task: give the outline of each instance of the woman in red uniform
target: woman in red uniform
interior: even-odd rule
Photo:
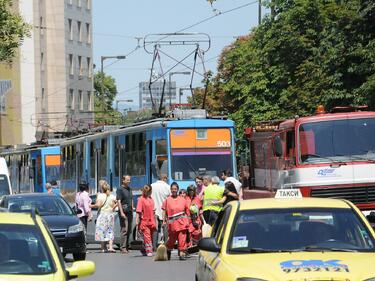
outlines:
[[[201,216],[200,212],[202,208],[202,204],[201,200],[197,194],[196,193],[196,189],[197,188],[192,185],[190,185],[187,189],[187,195],[186,200],[187,200],[191,216],[190,217],[189,232],[191,240],[190,246],[194,246],[198,244],[198,242],[201,237],[201,229],[202,223]]]
[[[152,237],[153,233],[156,229],[155,217],[154,210],[154,202],[152,198],[151,199],[152,187],[149,185],[145,185],[142,190],[142,197],[139,198],[137,205],[136,211],[137,215],[136,218],[136,222],[138,226],[138,230],[143,237],[143,241],[144,247],[141,251],[144,255],[151,256],[153,251]]]
[[[189,225],[189,215],[190,217],[189,207],[185,198],[178,196],[179,187],[177,183],[173,182],[171,185],[171,194],[164,202],[162,207],[163,211],[163,220],[164,224],[168,224],[168,240],[166,245],[168,250],[168,259],[170,259],[171,251],[174,247],[176,240],[178,240],[178,244],[179,256],[180,260],[186,260],[185,252],[187,248],[187,236]]]

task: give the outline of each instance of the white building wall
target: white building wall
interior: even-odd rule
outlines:
[[[150,93],[149,88],[149,82],[139,82],[139,107],[142,109],[151,109],[152,105]],[[170,89],[169,88],[169,83],[166,81],[164,88],[163,105],[168,108],[170,104],[173,104],[177,102],[176,95],[176,82],[174,81],[170,83]],[[159,108],[161,98],[163,89],[163,81],[158,82],[154,82],[151,86],[151,91],[154,102],[157,108]]]
[[[35,52],[34,29],[30,29],[31,37],[26,37],[20,48],[20,56],[19,60],[20,68],[20,97],[21,95],[20,103],[20,107],[22,119],[20,120],[22,128],[22,143],[28,144],[35,141],[36,128],[32,121],[35,116],[36,105],[35,102],[36,98],[35,87],[35,72],[34,68],[35,64]],[[19,0],[19,10],[25,21],[33,25],[34,23],[34,1],[30,0]]]

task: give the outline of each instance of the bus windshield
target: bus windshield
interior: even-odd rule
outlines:
[[[359,119],[354,119],[334,120],[301,124],[299,128],[299,152],[301,163],[307,164],[316,163],[331,163],[343,161],[375,161],[375,118],[361,118]]]
[[[6,175],[0,174],[0,196],[7,195],[11,194],[10,193],[10,189],[9,185],[8,178]]]
[[[219,176],[221,171],[225,170],[229,170],[233,172],[233,159],[231,136],[231,132],[229,128],[195,128],[193,129],[172,129],[170,134],[171,152],[171,161],[172,179],[177,180],[193,180],[196,176],[200,175]]]

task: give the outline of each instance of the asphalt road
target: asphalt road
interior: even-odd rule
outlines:
[[[171,280],[182,281],[194,281],[194,275],[197,257],[192,257],[184,261],[180,261],[177,255],[177,251],[172,252],[172,257],[170,261],[160,262],[156,262],[150,257],[145,257],[141,255],[139,251],[132,251],[128,254],[124,255],[119,252],[115,253],[100,253],[99,249],[97,245],[89,245],[87,259],[95,262],[96,266],[96,271],[94,275],[77,280],[110,281],[145,281],[149,280],[156,281],[167,281]]]

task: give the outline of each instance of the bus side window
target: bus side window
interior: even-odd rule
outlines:
[[[289,162],[293,165],[295,165],[295,133],[292,129],[292,131],[288,131],[286,134],[286,153],[287,158],[292,162]]]

